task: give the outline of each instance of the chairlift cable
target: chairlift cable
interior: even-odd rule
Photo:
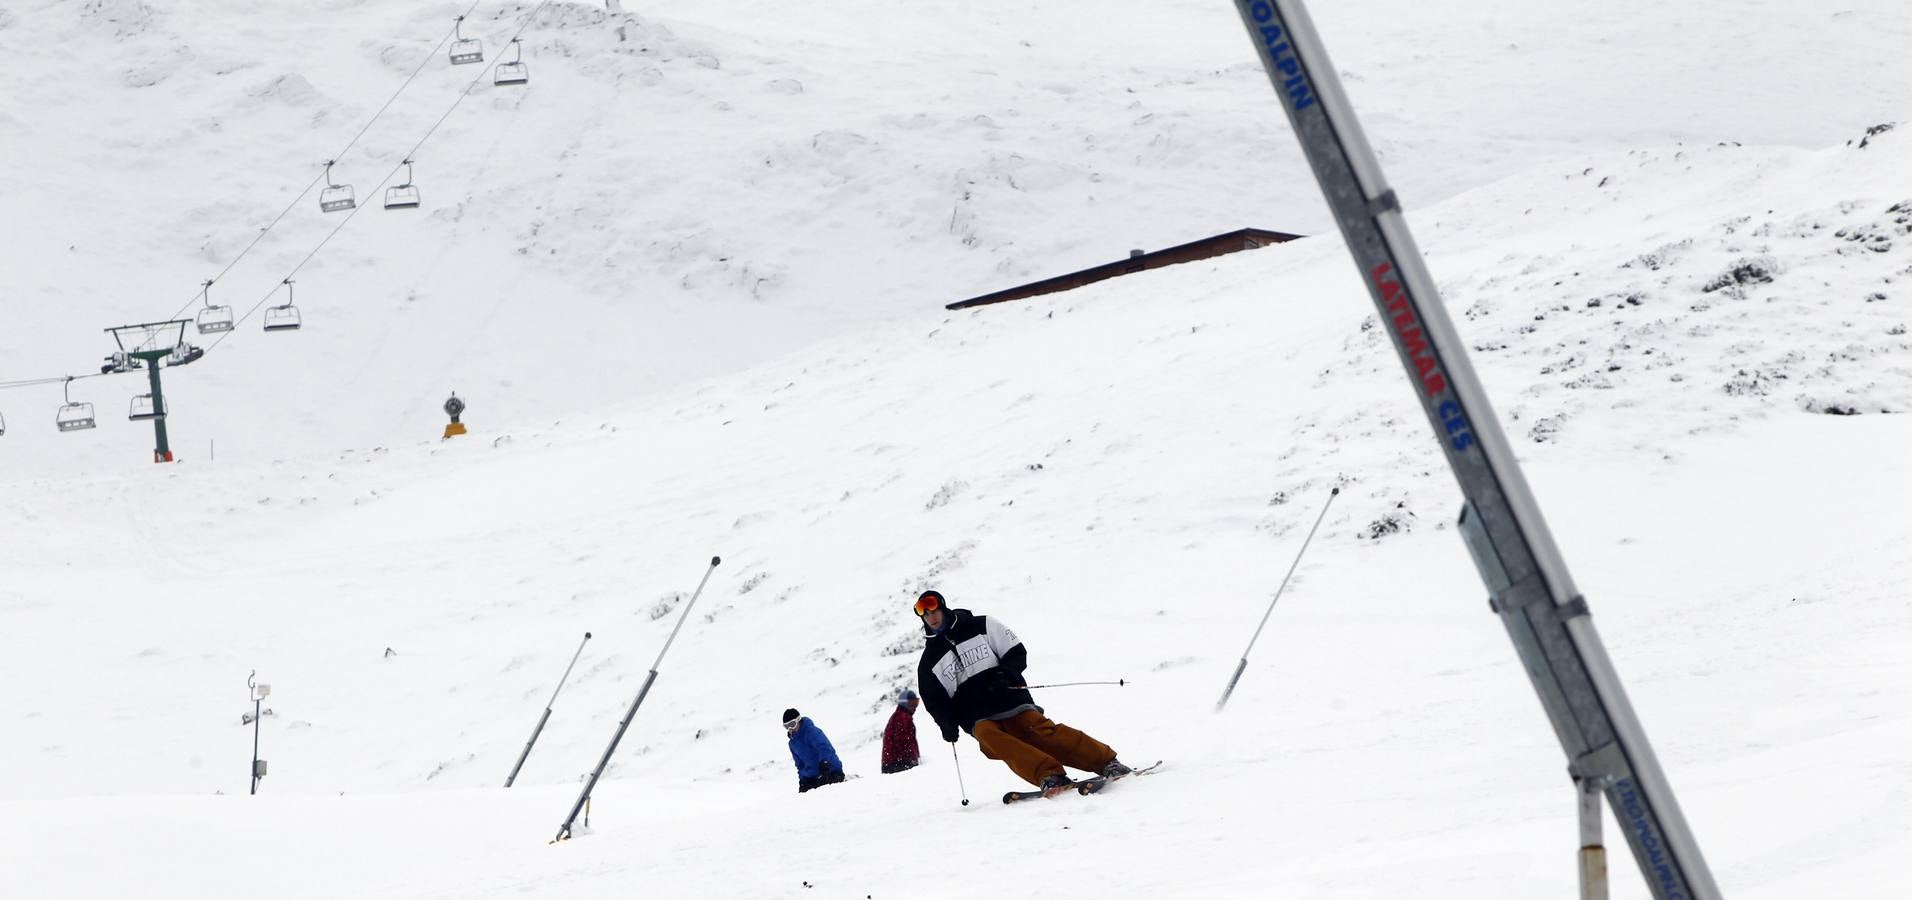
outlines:
[[[322,170],[223,268],[202,286],[202,291],[194,294],[169,318],[179,318],[187,309],[203,304],[205,286],[224,277],[256,247],[327,175]],[[344,156],[383,115],[426,66],[430,64],[456,31],[456,23],[424,57],[416,68],[341,150],[331,158],[335,161]],[[125,372],[54,376],[0,381],[0,390],[44,385],[126,373]],[[285,276],[288,281],[355,215],[359,207],[355,207],[309,254]],[[448,110],[417,143],[407,158],[415,155],[417,150],[442,123],[476,84],[476,78],[464,88]],[[514,40],[526,30],[537,13],[549,4],[549,0],[542,0],[514,33]],[[277,285],[235,323],[235,329],[268,301],[277,290]],[[230,331],[222,334],[205,348],[208,353],[229,335]],[[482,0],[474,0],[460,19],[469,17]],[[397,171],[396,167],[374,190],[382,189]],[[498,64],[496,59],[478,74],[480,78]]]
[[[79,375],[66,375],[6,381],[0,381],[0,389],[7,389],[38,386],[96,377],[102,377],[106,374],[124,374],[122,373],[88,373]]]
[[[367,195],[376,197],[408,163],[416,157],[417,153],[456,108],[500,61],[495,57],[463,88],[446,110],[402,158]],[[311,251],[288,271],[284,277],[289,280],[317,255],[324,246],[366,206],[354,206],[319,242]],[[234,321],[234,330],[222,333],[204,349],[208,354],[217,347],[265,304],[277,291],[277,285]],[[521,37],[542,10],[549,5],[550,0],[542,0],[524,18],[513,36],[514,40]]]
[[[500,57],[494,57],[484,68],[480,70],[459,94],[445,112],[424,134],[406,155],[406,159],[415,157],[418,151],[452,113],[478,83],[486,78],[501,61]],[[542,0],[526,17],[514,34],[512,40],[517,41],[542,9],[549,4],[550,0]]]
[[[343,157],[382,116],[419,74],[436,58],[439,51],[451,37],[452,32],[447,32],[431,50],[425,54],[416,68],[341,150],[331,158],[335,161]],[[227,274],[235,266],[302,201],[321,180],[326,178],[326,173],[321,172],[266,226],[214,277],[215,281]],[[197,295],[179,308],[170,318],[177,318],[198,301]],[[468,17],[481,0],[474,0],[465,13]]]
[[[305,186],[269,224],[261,229],[257,235],[211,280],[216,281],[230,271],[288,214],[309,194],[314,186],[325,176],[321,173]],[[168,318],[177,319],[188,309],[197,304],[200,298],[197,294],[178,309]]]
[[[435,46],[423,58],[420,63],[393,94],[341,150],[331,157],[335,161],[343,157],[398,98],[409,85],[437,56],[438,52],[451,38],[457,27],[455,23],[453,32],[447,32]],[[469,16],[482,0],[473,0],[472,4],[459,19]]]
[[[287,283],[341,230],[366,206],[354,206],[316,246],[287,273],[281,283]],[[220,334],[204,349],[208,354],[234,332],[278,292],[277,284],[248,309],[246,313],[235,320],[233,329]],[[389,173],[385,180],[373,189],[375,194],[392,177]]]

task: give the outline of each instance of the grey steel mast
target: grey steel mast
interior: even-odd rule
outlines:
[[[1584,598],[1577,592],[1403,218],[1395,192],[1387,185],[1301,0],[1234,0],[1247,29],[1466,499],[1459,520],[1461,534],[1565,752],[1575,781],[1602,789],[1654,896],[1660,900],[1715,900],[1721,896],[1594,627]]]

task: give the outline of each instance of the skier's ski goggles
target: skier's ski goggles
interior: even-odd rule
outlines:
[[[914,613],[919,617],[925,616],[929,612],[943,608],[943,598],[935,592],[925,592],[914,605]]]

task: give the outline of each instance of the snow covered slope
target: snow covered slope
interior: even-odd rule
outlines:
[[[345,306],[298,336],[243,334],[177,376],[180,432],[203,411],[255,436],[180,466],[131,465],[147,435],[122,421],[84,437],[10,425],[0,523],[8,576],[0,591],[0,870],[32,897],[495,897],[535,891],[571,896],[948,897],[1042,888],[1052,896],[1531,898],[1572,892],[1573,810],[1559,752],[1451,526],[1458,499],[1345,254],[1331,236],[1136,275],[1033,301],[944,314],[948,285],[1012,259],[1076,266],[1070,250],[1125,221],[1186,227],[1144,203],[1065,234],[1002,186],[975,226],[1046,248],[956,250],[865,179],[920,179],[892,151],[846,143],[845,181],[751,194],[718,160],[746,136],[834,77],[843,114],[907,119],[874,85],[952,91],[960,52],[998,61],[1019,39],[1057,47],[1000,77],[1078,86],[1027,133],[1073,143],[1121,90],[1082,76],[1105,64],[1082,22],[1036,4],[923,4],[918,18],[873,20],[889,6],[797,4],[755,9],[662,3],[632,23],[571,5],[531,32],[534,90],[572,78],[563,110],[484,89],[445,124],[470,157],[516,172],[412,221],[368,209],[325,252],[328,278],[420,291],[415,304]],[[1570,148],[1509,140],[1507,155],[1380,141],[1403,183],[1473,166],[1411,221],[1718,880],[1730,897],[1894,897],[1912,837],[1903,748],[1912,737],[1912,560],[1907,282],[1912,276],[1912,132],[1846,127],[1885,118],[1856,90],[1851,105],[1773,124],[1764,147],[1591,116]],[[1020,783],[964,740],[955,761],[924,721],[925,765],[896,777],[876,774],[878,730],[919,646],[907,603],[925,585],[1014,624],[1042,682],[1128,678],[1130,685],[1041,691],[1049,712],[1166,771],[1099,797],[1004,809],[993,798]],[[208,42],[153,88],[170,101],[113,109],[192,148],[233,130],[180,110],[226,64],[298,71],[319,92],[330,40],[373,60],[453,10],[336,3],[299,30],[218,4],[167,10],[89,2],[8,15],[2,30],[134,48],[124,60],[41,45],[33,59],[71,76],[156,65],[167,33]],[[713,555],[723,556],[600,789],[588,837],[546,847]],[[1186,43],[1154,40],[1198,7],[1137,5],[1107,51],[1165,71],[1244,41],[1189,27]],[[393,437],[433,431],[440,384],[465,352],[513,389],[461,392],[518,412],[443,445]],[[82,303],[9,304],[8,365],[144,307]],[[857,780],[797,797],[775,714],[796,705],[830,733]],[[5,174],[52,222],[163,260],[166,240],[123,227],[100,196],[58,196]],[[686,234],[718,234],[676,263],[645,263],[643,312],[604,263],[653,238],[632,223],[661,205]],[[1331,484],[1345,485],[1223,716],[1208,712]],[[61,255],[52,231],[11,220],[7,237],[43,289],[85,271],[132,286],[137,266]],[[1334,44],[1378,135],[1410,114],[1380,61],[1394,39]],[[1280,115],[1252,69],[1229,68],[1206,88],[1219,121],[1270,128]],[[603,100],[650,68],[664,77],[624,100],[676,105],[681,127],[619,138]],[[516,788],[498,788],[585,630],[595,634]],[[275,686],[261,740],[273,774],[248,798],[245,675]],[[604,155],[667,145],[704,164],[613,179]],[[760,299],[713,259],[735,240],[786,278]],[[360,121],[319,100],[255,115],[302,134]],[[176,178],[157,177],[150,224],[213,217]],[[528,164],[552,133],[576,137],[596,182]],[[853,248],[890,268],[862,298],[813,289],[854,275]],[[781,101],[749,99],[796,59],[821,73]],[[912,139],[953,159],[980,151],[935,120]],[[1220,174],[1190,204],[1266,205]],[[572,210],[552,217],[531,236],[501,218],[524,201]],[[1846,66],[1904,14],[1866,10]],[[641,332],[656,354],[586,360],[591,349]],[[1615,897],[1646,896],[1625,852],[1614,849]],[[642,29],[653,55],[613,50],[618,26]],[[338,71],[386,87],[409,72],[402,52],[378,76]],[[53,123],[84,108],[36,101],[30,116]],[[1413,35],[1408,6],[1364,8]],[[1490,181],[1525,153],[1547,164]],[[1496,27],[1540,29],[1510,7]],[[103,22],[146,21],[122,42]],[[914,54],[935,33],[971,38]],[[1204,149],[1186,171],[1226,168]]]

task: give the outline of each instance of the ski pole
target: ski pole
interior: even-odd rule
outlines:
[[[952,755],[959,784],[959,791],[962,797],[961,804],[966,807],[969,803],[967,796],[960,769],[960,761],[957,751],[957,746],[953,741],[950,745],[952,750]]]
[[[715,569],[721,562],[720,557],[713,556],[707,569],[690,599],[685,605],[678,621],[664,644],[659,656],[649,671],[647,677],[594,770],[589,777],[583,790],[552,843],[570,837],[572,825],[590,800],[591,793],[655,680],[662,660],[681,629],[695,603]]]
[[[552,707],[587,642],[593,636],[587,632],[561,678],[551,700],[547,704],[525,747],[504,784],[506,788],[510,788],[552,712]]]
[[[1325,516],[1334,499],[1340,493],[1337,485],[1331,491],[1330,497],[1305,538],[1290,568],[1278,588],[1243,654],[1237,667],[1215,709],[1217,714],[1223,710],[1245,669],[1248,655],[1271,615],[1275,605],[1295,571],[1315,533]]]
[[[1074,686],[1101,685],[1114,685],[1121,686],[1126,684],[1126,679],[1120,679],[1113,681],[1090,681],[1050,684],[1044,685],[1029,685],[1015,686],[1011,689],[1029,690],[1049,688],[1056,688]]]

